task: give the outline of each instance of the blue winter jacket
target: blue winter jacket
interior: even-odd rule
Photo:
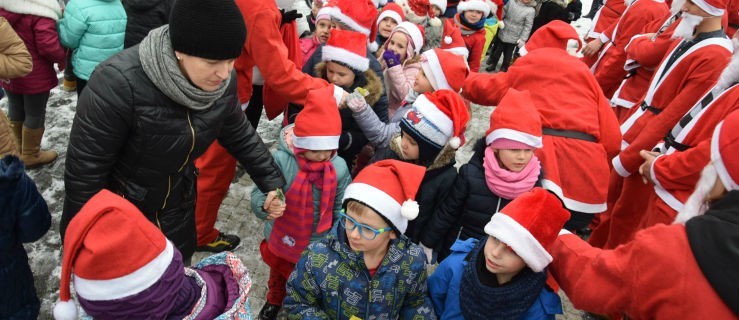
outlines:
[[[70,0],[66,7],[62,18],[57,23],[58,31],[61,44],[65,47],[73,49],[72,62],[74,74],[84,80],[88,80],[96,66],[123,49],[127,20],[127,16],[120,0]]]
[[[362,319],[436,319],[427,291],[426,257],[419,245],[411,243],[405,235],[390,241],[388,252],[371,278],[366,267],[362,253],[353,251],[348,244],[345,229],[337,223],[330,233],[318,242],[314,242],[305,250],[288,280],[286,297],[283,303],[290,319],[351,319],[355,317]]]
[[[42,237],[49,229],[51,222],[51,216],[45,201],[38,191],[35,184],[25,173],[23,164],[16,156],[6,156],[0,162],[0,289],[0,319],[36,319],[39,312],[40,302],[36,295],[32,274],[28,261],[27,253],[21,244],[35,241]]]
[[[460,283],[465,267],[467,263],[466,258],[471,251],[474,250],[479,240],[474,238],[463,240],[457,240],[451,247],[452,252],[438,267],[428,279],[429,291],[434,307],[438,317],[445,320],[455,319],[464,320],[461,310],[459,298],[460,294]],[[538,298],[526,313],[523,319],[555,319],[555,314],[562,314],[562,308],[561,301],[557,293],[551,291],[545,287],[540,293]]]

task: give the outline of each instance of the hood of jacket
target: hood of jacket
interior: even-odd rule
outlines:
[[[16,156],[8,155],[0,160],[0,188],[3,188],[7,186],[14,186],[16,182],[20,179],[24,172],[24,165],[22,161]]]
[[[52,19],[56,21],[62,16],[62,11],[58,1],[56,0],[0,0],[0,8],[1,8],[13,13],[34,15]]]
[[[371,68],[363,72],[363,74],[366,80],[366,84],[362,86],[370,93],[365,99],[368,105],[371,106],[378,102],[384,93],[384,86],[383,82],[374,72]],[[319,62],[315,67],[315,71],[314,75],[319,78],[326,79],[326,62]],[[360,86],[355,83],[352,87],[347,90],[350,94],[357,86]]]

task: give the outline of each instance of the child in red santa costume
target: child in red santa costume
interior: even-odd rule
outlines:
[[[640,231],[629,242],[609,250],[594,248],[576,236],[563,231],[549,249],[554,259],[549,269],[575,307],[592,312],[634,319],[736,319],[739,314],[739,278],[735,268],[739,263],[739,165],[739,121],[739,112],[734,112],[715,129],[711,143],[711,161],[705,168],[693,194],[673,225],[656,225]]]
[[[682,6],[682,19],[672,35],[683,39],[674,43],[659,65],[638,108],[633,108],[631,116],[620,126],[623,137],[620,154],[611,160],[614,168],[610,181],[609,196],[619,197],[609,209],[608,218],[595,229],[590,240],[592,244],[606,248],[614,248],[618,245],[627,242],[634,234],[647,204],[650,186],[644,184],[639,175],[634,175],[643,161],[639,154],[640,150],[651,150],[694,105],[704,93],[716,83],[720,74],[729,62],[733,48],[731,40],[727,38],[721,26],[721,17],[726,6],[725,0],[697,0],[687,2]]]
[[[507,71],[492,75],[472,73],[464,84],[462,95],[473,102],[484,105],[497,105],[501,98],[509,88],[530,91],[534,104],[541,115],[543,130],[543,147],[535,152],[542,164],[546,177],[542,182],[542,186],[558,195],[573,216],[564,227],[571,230],[583,228],[589,224],[593,214],[605,211],[607,188],[604,182],[608,179],[609,171],[608,160],[617,153],[620,139],[618,124],[609,104],[588,67],[567,51],[576,51],[580,43],[578,34],[571,25],[558,20],[549,23],[535,32],[525,46],[521,48],[522,57]]]
[[[469,54],[467,59],[471,72],[478,72],[482,59],[485,40],[486,29],[484,28],[485,20],[490,13],[491,9],[489,4],[484,0],[466,0],[460,2],[457,7],[457,14],[452,18],[455,24],[460,30]]]

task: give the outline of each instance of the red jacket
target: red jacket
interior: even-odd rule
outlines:
[[[462,37],[469,52],[468,62],[469,66],[471,72],[478,72],[483,54],[484,45],[486,40],[486,30],[483,28],[470,34],[462,34]]]

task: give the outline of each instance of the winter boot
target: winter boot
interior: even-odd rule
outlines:
[[[21,159],[25,164],[26,168],[31,169],[53,162],[58,156],[57,152],[41,150],[40,145],[45,128],[30,129],[30,128],[24,126],[22,129],[22,142]]]
[[[13,133],[16,145],[16,152],[19,156],[21,154],[22,140],[22,134],[23,122],[21,121],[10,121],[10,125],[12,133]]]

